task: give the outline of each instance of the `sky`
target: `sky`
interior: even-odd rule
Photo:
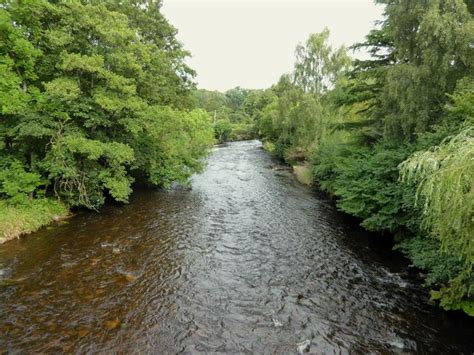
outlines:
[[[375,21],[382,18],[383,7],[376,5],[370,0],[320,0],[290,1],[260,0],[256,1],[244,0],[164,0],[162,11],[173,26],[178,29],[178,39],[193,56],[186,61],[197,73],[198,88],[223,91],[239,86],[250,89],[260,89],[267,88],[276,83],[282,74],[291,72],[294,64],[294,51],[297,44],[306,40],[310,33],[321,32],[326,25],[331,30],[330,43],[335,47],[351,44],[362,41],[367,33],[374,27]],[[356,53],[355,57],[366,57],[366,53]]]

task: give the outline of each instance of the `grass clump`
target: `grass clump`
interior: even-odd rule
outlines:
[[[0,244],[11,239],[16,238],[23,234],[30,233],[46,225],[67,215],[68,210],[64,204],[56,200],[47,198],[42,198],[29,200],[27,204],[12,204],[4,200],[0,200]]]

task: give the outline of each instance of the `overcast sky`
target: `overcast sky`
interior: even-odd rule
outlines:
[[[246,88],[267,88],[277,81],[281,74],[291,72],[294,61],[294,49],[299,42],[304,42],[310,33],[320,32],[326,25],[331,31],[330,41],[334,46],[349,45],[363,40],[365,36],[374,25],[374,21],[382,19],[383,7],[373,4],[372,0],[331,0],[282,1],[216,0],[212,1],[192,0],[164,0],[163,13],[178,30],[178,38],[193,55],[187,63],[198,72],[197,81],[200,88],[223,91],[238,86]]]

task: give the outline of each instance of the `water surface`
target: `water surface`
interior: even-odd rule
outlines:
[[[109,205],[99,213],[80,213],[66,223],[49,227],[27,237],[0,246],[0,278],[15,280],[12,285],[0,287],[0,350],[15,353],[50,352],[71,352],[210,353],[216,352],[273,354],[306,351],[313,353],[474,353],[474,322],[466,317],[441,311],[428,304],[428,294],[409,274],[406,260],[382,243],[383,236],[366,234],[334,209],[332,202],[296,182],[289,172],[276,168],[277,163],[262,150],[259,141],[234,143],[214,149],[205,172],[193,178],[192,189],[168,192],[142,191],[135,193],[128,206]]]

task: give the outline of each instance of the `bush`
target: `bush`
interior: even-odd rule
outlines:
[[[42,185],[42,181],[41,176],[37,173],[27,172],[24,168],[22,163],[18,160],[15,160],[2,164],[0,174],[0,196],[5,199],[8,199],[9,203],[16,204],[25,203],[30,196],[31,198],[37,188]]]
[[[214,133],[215,137],[219,143],[222,143],[228,141],[232,132],[232,126],[230,122],[225,120],[220,120],[215,123],[214,128]]]
[[[336,147],[331,143],[327,142],[320,148],[318,157],[313,159],[317,165],[313,169],[317,179],[325,190],[338,197],[337,205],[340,210],[362,219],[361,225],[371,231],[388,231],[393,233],[405,228],[416,230],[419,223],[418,217],[413,206],[414,198],[414,188],[400,183],[398,177],[398,164],[405,160],[413,149],[409,146],[402,146],[396,147],[379,144],[373,149],[357,146]]]

